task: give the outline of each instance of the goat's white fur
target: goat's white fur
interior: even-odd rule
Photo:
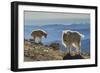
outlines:
[[[47,32],[41,29],[35,29],[37,30],[33,30],[32,32],[41,30],[43,32],[47,34]]]
[[[67,47],[63,40],[63,36],[66,32],[67,35],[67,32],[71,31],[69,32],[75,32],[79,34],[83,39],[85,36],[77,31],[65,30],[62,32],[62,37],[61,41],[62,39],[62,44],[66,47]],[[75,46],[74,43],[73,46]],[[81,43],[80,44],[81,46]]]

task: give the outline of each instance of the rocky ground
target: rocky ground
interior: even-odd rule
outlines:
[[[62,51],[55,49],[53,47],[41,45],[42,44],[32,44],[29,42],[25,42],[24,51],[24,56],[25,56],[24,60],[27,61],[31,61],[29,60],[35,61],[39,61],[52,60],[63,60],[64,54]]]
[[[39,44],[33,43],[30,42],[25,40],[24,47],[24,61],[40,61],[53,60],[60,60],[73,59],[84,59],[89,57],[87,56],[81,55],[77,55],[73,56],[65,54],[65,53],[60,50],[59,45],[58,43],[53,43],[48,46],[48,45]]]

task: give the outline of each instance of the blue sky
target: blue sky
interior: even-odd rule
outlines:
[[[37,25],[42,26],[40,25],[54,24],[64,24],[68,25],[73,24],[89,24],[90,22],[90,14],[85,14],[81,13],[83,14],[77,13],[66,13],[52,12],[45,12],[31,11],[24,11],[24,19],[25,25]]]

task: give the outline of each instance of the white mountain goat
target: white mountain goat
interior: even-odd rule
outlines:
[[[41,40],[44,36],[44,38],[47,38],[47,32],[41,29],[36,29],[38,30],[33,30],[31,34],[32,37],[36,44],[37,43],[41,43]]]
[[[66,30],[64,30],[62,34],[62,42],[65,47],[66,49],[67,47],[67,54],[71,54],[69,55],[73,54],[71,53],[72,51],[72,47],[76,48],[76,53],[75,54],[79,55],[81,52],[81,38],[84,38],[84,35],[76,31]]]

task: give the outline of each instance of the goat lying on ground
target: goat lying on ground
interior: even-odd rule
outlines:
[[[76,54],[80,54],[81,52],[81,47],[80,49],[81,45],[81,38],[85,36],[84,35],[79,33],[80,32],[68,30],[64,30],[66,31],[63,31],[62,36],[62,42],[65,47],[66,49],[67,47],[67,54],[73,55],[72,54],[72,47],[76,48]]]

